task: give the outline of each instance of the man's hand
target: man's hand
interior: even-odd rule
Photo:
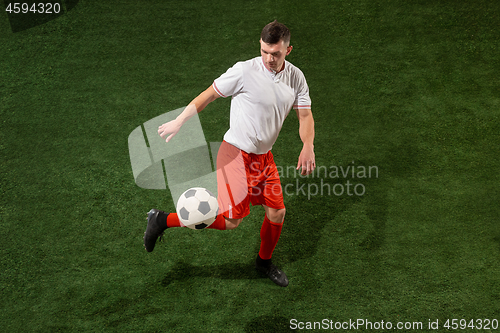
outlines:
[[[160,126],[159,125],[158,132],[158,133],[164,140],[167,135],[170,135],[166,138],[166,142],[169,142],[179,131],[182,125],[181,121],[177,119],[175,119]]]
[[[179,131],[182,125],[193,116],[198,113],[202,111],[207,105],[216,99],[221,96],[215,91],[212,85],[193,100],[176,119],[166,123],[162,125],[158,128],[158,133],[164,140],[166,135],[170,135],[166,138],[166,142],[169,142]]]
[[[304,144],[303,148],[299,156],[297,167],[297,170],[301,169],[301,175],[308,175],[312,173],[316,166],[315,161],[314,147],[311,145]]]

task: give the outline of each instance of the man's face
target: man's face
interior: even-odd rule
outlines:
[[[286,56],[291,52],[293,46],[288,46],[281,40],[276,44],[268,44],[260,40],[261,48],[261,52],[262,58],[266,67],[271,70],[278,72],[282,69]]]

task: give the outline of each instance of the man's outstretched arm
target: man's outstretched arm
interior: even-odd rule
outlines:
[[[158,129],[158,133],[164,140],[167,135],[170,135],[166,138],[166,142],[169,142],[175,134],[177,134],[183,124],[193,116],[197,113],[201,112],[207,105],[216,99],[220,96],[211,85],[209,88],[204,91],[193,100],[189,104],[179,116],[175,119],[162,125]]]
[[[316,166],[315,162],[314,145],[314,138],[315,134],[314,127],[314,121],[311,109],[298,109],[296,110],[299,121],[299,134],[301,139],[303,143],[303,147],[298,159],[297,170],[301,168],[301,175],[309,175],[314,170]]]

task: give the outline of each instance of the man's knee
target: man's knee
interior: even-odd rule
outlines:
[[[274,209],[270,208],[268,214],[268,219],[273,222],[276,223],[283,223],[286,211],[286,209],[285,208],[279,209]]]
[[[242,221],[244,219],[233,219],[225,218],[226,224],[226,230],[232,230],[238,227],[238,226]]]

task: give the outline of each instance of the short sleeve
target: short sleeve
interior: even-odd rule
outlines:
[[[309,94],[309,90],[304,74],[299,70],[295,78],[295,82],[296,88],[295,87],[296,96],[293,107],[295,109],[311,109],[311,100]]]
[[[222,97],[226,97],[234,95],[241,91],[243,88],[243,67],[241,62],[238,62],[232,67],[227,70],[227,71],[214,81],[213,86],[217,93]]]

